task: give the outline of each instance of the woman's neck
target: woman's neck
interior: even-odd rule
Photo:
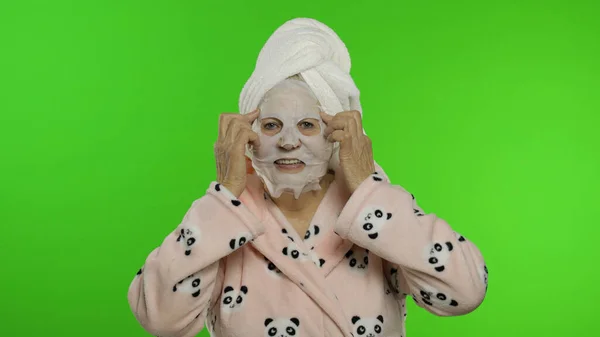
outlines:
[[[316,191],[309,191],[301,194],[298,199],[295,199],[293,193],[284,193],[278,198],[272,198],[273,201],[286,217],[291,217],[297,219],[305,219],[309,222],[316,211],[320,203],[324,197],[329,187],[334,180],[335,177],[333,173],[329,172],[321,179],[320,183],[321,189]]]

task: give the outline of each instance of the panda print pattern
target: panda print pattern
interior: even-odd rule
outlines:
[[[400,285],[399,284],[399,280],[398,269],[396,268],[391,268],[390,271],[390,281],[393,292],[397,294],[401,293]]]
[[[311,239],[309,238],[314,237],[318,235],[320,231],[320,227],[317,225],[310,225],[308,229],[305,234],[304,239],[305,241]]]
[[[241,233],[243,234],[239,234],[236,238],[230,240],[229,242],[229,246],[231,250],[236,250],[241,247],[246,243],[248,242],[251,237],[251,233]]]
[[[413,298],[417,303],[421,303],[426,305],[440,308],[449,307],[456,307],[459,305],[457,301],[449,297],[449,296],[434,289],[428,290],[421,290],[418,297],[413,293]]]
[[[264,337],[300,337],[299,332],[300,319],[293,317],[291,318],[267,318],[264,322],[265,330]]]
[[[285,228],[281,230],[282,234],[286,236],[288,238],[289,242],[287,246],[282,249],[282,251],[283,255],[287,256],[292,259],[295,260],[303,260],[309,255],[306,253],[302,252],[291,236],[289,236],[287,231]]]
[[[348,264],[351,270],[362,273],[365,273],[367,270],[369,262],[369,251],[365,249],[354,248],[349,250],[345,255],[348,260]]]
[[[233,195],[229,193],[228,196],[229,196],[231,200],[231,204],[236,207],[241,205],[241,201],[235,198]],[[217,184],[215,185],[215,189],[218,193],[219,192],[225,191],[225,190],[221,188],[221,184]]]
[[[487,292],[488,282],[488,270],[486,265],[482,265],[484,266],[481,268],[479,268],[480,277],[485,285],[486,286],[486,290]]]
[[[449,258],[450,254],[454,247],[450,241],[443,243],[437,242],[433,244],[426,248],[426,258],[429,264],[438,272],[442,272],[446,269],[445,264]]]
[[[380,230],[392,216],[392,214],[384,211],[381,207],[366,207],[361,213],[360,219],[363,221],[362,229],[364,230],[370,239],[377,239]]]
[[[190,228],[180,228],[179,236],[178,236],[176,241],[180,243],[184,249],[185,255],[187,256],[191,255],[193,246],[198,242],[200,237],[200,233],[199,229],[194,228],[193,230]]]
[[[286,246],[282,250],[283,255],[290,257],[292,259],[296,260],[300,259],[303,255],[300,251],[297,245],[292,241]]]
[[[209,315],[209,320],[207,320],[208,329],[213,333],[214,333],[216,324],[217,322],[217,316],[215,313],[211,313],[210,317]]]
[[[273,276],[280,277],[281,275],[281,271],[276,267],[274,263],[271,262],[268,258],[264,257],[264,259],[266,263],[267,272],[271,275]]]
[[[354,337],[373,337],[382,336],[383,330],[383,324],[384,320],[382,315],[379,315],[375,318],[362,318],[359,316],[353,316],[352,321],[354,328]]]
[[[248,288],[244,285],[242,285],[239,290],[235,290],[232,286],[226,286],[223,291],[222,300],[222,306],[223,312],[228,313],[235,312],[233,311],[238,311],[241,307],[248,292]]]
[[[291,241],[294,241],[294,239],[289,235],[287,230],[284,227],[282,230],[281,228],[281,233],[285,236]]]
[[[172,288],[173,292],[177,292],[190,293],[193,297],[197,297],[200,295],[201,291],[200,287],[201,281],[200,277],[193,274],[180,281]]]
[[[318,255],[314,252],[314,248],[313,246],[308,254],[307,254],[310,258],[313,263],[319,268],[323,267],[326,261],[323,259],[318,257]]]

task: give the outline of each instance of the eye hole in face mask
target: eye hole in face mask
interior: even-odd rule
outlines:
[[[314,118],[305,118],[297,124],[298,129],[303,135],[307,136],[311,136],[320,134],[320,127],[319,120]],[[261,121],[261,129],[262,133],[269,136],[273,136],[279,133],[283,126],[282,122],[275,118],[266,118]]]
[[[262,120],[261,121],[261,130],[263,134],[270,136],[272,136],[280,132],[280,131],[282,127],[282,122],[277,119],[273,118],[266,118]]]
[[[313,118],[306,118],[298,123],[298,126],[299,130],[303,135],[308,136],[318,135],[320,132],[320,125],[318,120]]]

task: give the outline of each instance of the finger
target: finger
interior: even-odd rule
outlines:
[[[228,132],[226,137],[227,141],[233,144],[237,143],[239,140],[237,138],[241,136],[241,132],[245,130],[252,131],[250,124],[244,123],[246,122],[239,118],[235,118],[230,121],[230,125],[228,129]]]
[[[341,112],[337,115],[346,119],[351,119],[355,124],[358,130],[362,130],[362,117],[360,112],[356,110],[351,110],[353,111],[347,111]]]
[[[257,133],[249,129],[244,128],[239,131],[238,137],[236,142],[236,146],[245,149],[246,144],[251,144],[254,146],[259,146],[260,142],[259,137]]]
[[[357,125],[355,120],[353,119],[347,119],[347,129],[346,129],[348,132],[352,137],[356,137],[358,136],[357,131]]]
[[[325,125],[329,124],[334,117],[334,116],[328,114],[323,111],[320,111],[320,115],[322,120]]]
[[[249,124],[252,124],[258,117],[260,113],[260,109],[258,108],[253,111],[247,114],[243,115],[243,119]]]
[[[242,126],[242,123],[240,123],[238,118],[231,118],[230,120],[229,118],[226,128],[224,140],[229,144],[233,144],[236,142],[236,138]]]
[[[356,125],[357,131],[362,133],[363,128],[362,123],[362,116],[360,112],[355,110],[351,112]]]
[[[349,134],[343,130],[334,130],[327,138],[327,140],[330,142],[343,142],[349,139]]]
[[[347,118],[340,116],[338,118],[337,114],[329,123],[326,128],[323,135],[327,136],[331,133],[336,130],[345,130],[347,126]]]
[[[227,133],[227,129],[230,122],[234,117],[237,114],[229,113],[222,113],[219,117],[219,132],[218,137],[221,139],[225,138],[225,137]]]

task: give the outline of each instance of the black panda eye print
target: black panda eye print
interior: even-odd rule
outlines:
[[[392,213],[387,212],[381,207],[377,206],[375,207],[368,207],[363,209],[361,217],[358,219],[363,219],[364,221],[361,227],[366,234],[369,238],[374,240],[379,237],[379,231],[386,225],[387,221],[392,218]]]
[[[428,306],[437,307],[456,307],[460,304],[457,301],[451,298],[446,294],[434,289],[429,290],[420,290],[419,297],[412,293],[413,300],[418,304],[423,304]]]
[[[199,276],[193,274],[180,281],[172,287],[172,291],[177,292],[188,293],[192,295],[192,297],[197,297],[201,294],[201,290],[200,286],[201,284],[201,280]]]
[[[236,238],[231,239],[229,242],[229,248],[234,251],[240,248],[245,244],[249,241],[248,240],[252,238],[251,234],[249,233],[239,233]]]
[[[317,225],[313,225],[311,224],[305,234],[304,239],[304,240],[308,240],[313,237],[317,236],[320,232],[320,227]]]
[[[248,286],[243,285],[237,290],[230,286],[226,286],[223,291],[221,303],[222,303],[222,312],[228,313],[236,311],[240,309],[243,304],[245,298],[248,293]]]
[[[441,243],[437,242],[431,245],[427,248],[426,258],[428,263],[438,272],[442,272],[446,270],[446,263],[450,257],[451,252],[453,251],[454,247],[452,243],[448,241],[449,242]]]
[[[176,242],[179,242],[183,246],[185,255],[188,256],[192,254],[193,247],[199,239],[200,235],[200,231],[197,229],[185,228],[181,228],[177,237]]]

